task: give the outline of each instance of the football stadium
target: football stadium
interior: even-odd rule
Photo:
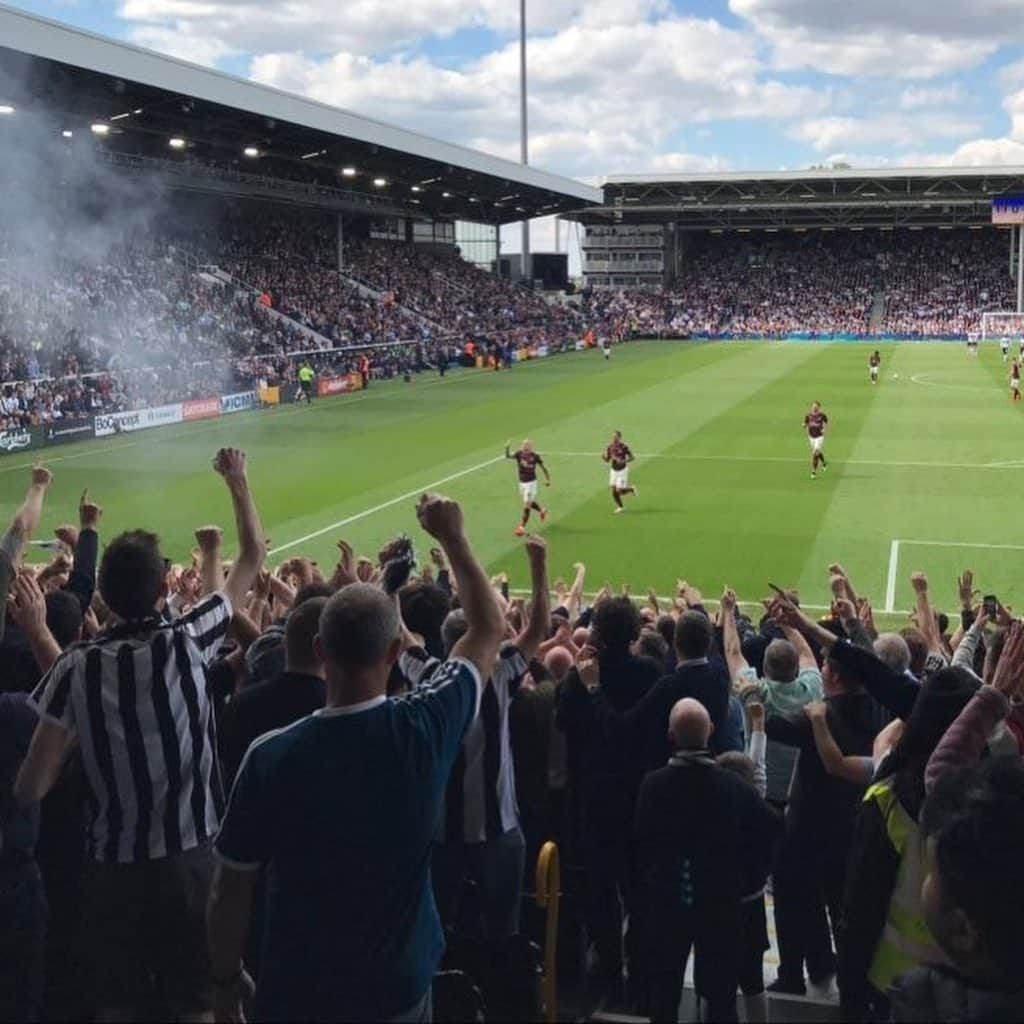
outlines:
[[[797,171],[667,171],[576,180],[0,5],[0,586],[0,930],[2,1019],[989,1021],[1024,1015],[1016,953],[1023,906],[1014,874],[1024,850],[1024,568],[1021,368],[1024,364],[1024,166],[822,167]],[[505,250],[509,225],[555,221],[555,251]]]

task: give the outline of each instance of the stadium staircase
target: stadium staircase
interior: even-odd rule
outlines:
[[[883,287],[879,287],[874,294],[872,304],[869,315],[869,332],[873,335],[880,333],[884,321],[887,305],[887,297]]]
[[[340,271],[339,277],[351,285],[362,295],[382,304],[386,301],[387,295],[386,291],[374,288],[357,278]],[[395,306],[410,318],[433,332],[446,333],[442,325],[414,309],[396,301]]]
[[[290,327],[299,331],[309,341],[309,350],[329,350],[334,348],[334,342],[323,334],[270,307],[260,306],[265,314],[272,319],[284,322]],[[208,265],[200,268],[200,275],[211,278],[221,283],[245,290],[254,295],[260,295],[259,290],[217,266]]]

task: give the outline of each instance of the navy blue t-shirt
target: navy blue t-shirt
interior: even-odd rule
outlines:
[[[426,993],[444,952],[443,933],[430,886],[430,852],[447,780],[466,732],[477,713],[481,684],[474,666],[455,659],[440,667],[429,683],[406,698],[376,700],[344,708],[328,708],[254,741],[241,764],[215,850],[228,866],[254,870],[268,866],[266,918],[254,1017],[261,1020],[384,1018],[411,1008]]]

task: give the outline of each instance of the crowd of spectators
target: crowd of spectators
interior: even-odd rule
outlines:
[[[1006,235],[997,231],[942,231],[934,229],[918,231],[774,233],[753,238],[745,234],[707,235],[683,251],[678,275],[669,290],[600,292],[591,302],[596,311],[626,318],[639,333],[726,338],[848,335],[864,337],[961,338],[981,330],[981,314],[1014,309],[1013,285],[1007,271]]]
[[[296,378],[298,353],[312,352],[318,368],[355,368],[359,347],[372,346],[374,377],[407,376],[452,361],[469,340],[498,355],[532,345],[560,351],[592,332],[596,338],[633,336],[712,337],[858,336],[957,337],[979,331],[982,312],[1011,309],[1013,299],[1000,232],[936,231],[777,233],[752,239],[743,234],[707,236],[690,243],[674,285],[665,291],[585,291],[570,301],[554,301],[489,274],[441,248],[352,237],[343,247],[344,272],[339,272],[334,220],[309,212],[288,217],[256,215],[247,207],[194,221],[156,226],[144,241],[117,241],[97,260],[60,256],[47,271],[21,266],[12,252],[0,264],[0,430],[199,397]]]
[[[927,578],[914,574],[915,614],[902,631],[879,634],[870,602],[838,564],[827,568],[834,604],[823,620],[806,616],[795,593],[778,591],[753,615],[727,589],[715,606],[682,579],[672,600],[587,592],[585,566],[577,563],[571,583],[549,579],[545,542],[527,536],[523,552],[529,599],[512,598],[507,577],[488,578],[474,554],[458,504],[430,494],[415,513],[437,546],[421,561],[404,536],[363,558],[341,539],[337,566],[324,571],[302,555],[271,565],[244,452],[222,448],[213,461],[233,504],[238,555],[225,565],[220,527],[199,526],[190,564],[168,564],[153,533],[135,529],[100,544],[103,509],[86,492],[47,566],[23,565],[25,545],[38,529],[52,474],[36,466],[24,502],[0,540],[0,627],[0,876],[0,1014],[6,1019],[165,1019],[352,1020],[472,1019],[442,966],[478,985],[491,1019],[515,992],[536,994],[529,938],[536,923],[523,902],[540,844],[555,839],[563,854],[568,933],[588,937],[588,991],[661,1021],[675,1021],[690,953],[707,1020],[768,1020],[768,991],[792,995],[836,980],[841,1020],[1012,1021],[1024,1003],[1017,951],[1024,901],[1016,878],[1024,851],[1024,623],[980,600],[969,572],[960,581],[961,608],[952,620],[931,605]],[[777,978],[765,987],[768,907],[773,907],[780,957]]]

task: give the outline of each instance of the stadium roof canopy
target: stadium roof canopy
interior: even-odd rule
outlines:
[[[604,180],[604,204],[571,214],[574,219],[593,224],[610,223],[676,222],[680,230],[759,230],[922,227],[971,227],[991,224],[991,201],[999,195],[1024,194],[1024,167],[953,167],[910,169],[820,169],[782,172],[616,176]]]
[[[129,169],[160,170],[172,186],[359,211],[499,223],[567,211],[601,201],[600,190],[569,179],[358,116],[324,104],[0,6],[0,105],[14,106],[16,118],[44,112],[60,120],[61,130],[93,141],[113,164]],[[107,125],[106,135],[91,134],[92,124]],[[184,140],[176,149],[170,148],[170,139]],[[355,169],[355,175],[343,176],[343,168]]]

